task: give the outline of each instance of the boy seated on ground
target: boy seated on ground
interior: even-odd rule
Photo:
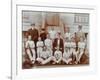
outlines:
[[[59,49],[59,47],[57,47],[57,49],[54,53],[53,59],[52,60],[54,61],[53,64],[60,64],[62,59],[62,53]]]
[[[42,64],[43,65],[49,63],[52,59],[52,54],[50,50],[49,52],[49,49],[45,46],[44,45],[43,50],[40,55],[40,57],[36,59],[38,63]]]

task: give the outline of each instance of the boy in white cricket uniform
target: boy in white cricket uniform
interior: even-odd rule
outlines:
[[[79,53],[79,49],[76,45],[75,49],[73,49],[73,55],[74,55],[76,59],[75,64],[78,64],[78,57]]]
[[[45,47],[47,46],[44,46],[43,51],[42,50],[40,58],[37,58],[37,60],[40,64],[44,65],[42,64],[46,64],[49,63],[52,59],[52,53]]]
[[[41,41],[41,37],[39,37],[38,40],[36,47],[37,45],[37,57],[39,58],[42,51],[44,45],[42,39]]]
[[[70,48],[66,47],[64,51],[62,61],[66,63],[67,64],[69,64],[72,60],[70,50]]]
[[[85,45],[86,45],[83,39],[84,38],[80,38],[80,42],[78,43],[79,51],[78,60],[77,60],[79,63],[82,56],[83,52],[84,54]]]
[[[70,28],[68,26],[67,31],[64,36],[65,38],[66,39],[68,40],[66,41],[70,41],[72,36],[72,33],[70,33]]]
[[[76,50],[76,44],[75,39],[72,38],[71,42],[70,43],[70,52],[72,55],[72,62],[77,62],[75,61],[76,57],[76,53],[77,55]]]
[[[68,64],[72,61],[71,54],[72,56],[70,49],[70,41],[69,43],[68,39],[65,39],[64,47],[64,51],[62,59],[62,61],[66,63],[67,64]]]
[[[62,53],[59,49],[58,47],[57,49],[54,53],[53,59],[54,63],[53,64],[57,63],[58,64],[61,62],[62,58]]]
[[[28,37],[28,40],[27,40],[25,45],[26,51],[29,57],[33,64],[35,63],[35,58],[36,56],[35,51],[34,47],[35,49],[35,45],[34,41],[32,41],[30,34]]]
[[[48,48],[51,52],[52,54],[52,39],[51,41],[50,36],[51,35],[47,34],[47,37],[44,42],[46,47],[47,47],[47,50]]]
[[[70,43],[70,50],[72,54],[74,50],[75,50],[76,46],[75,40],[74,42],[73,39]]]
[[[49,31],[50,37],[52,40],[52,42],[55,38],[57,33],[52,26],[52,29]]]

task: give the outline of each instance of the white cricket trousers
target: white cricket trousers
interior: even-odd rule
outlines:
[[[34,60],[35,62],[36,55],[35,54],[35,50],[33,49],[32,48],[31,51],[29,50],[31,49],[28,49],[26,51],[31,61]],[[31,52],[32,51],[33,56],[32,57]]]

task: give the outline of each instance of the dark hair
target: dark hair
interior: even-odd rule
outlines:
[[[45,28],[40,29],[43,31],[45,31]]]
[[[31,26],[35,26],[35,24],[31,24]]]

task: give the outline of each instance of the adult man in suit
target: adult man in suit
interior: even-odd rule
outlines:
[[[39,33],[35,25],[36,24],[31,24],[31,29],[28,30],[28,34],[32,36],[31,37],[35,44],[35,52],[37,53],[37,50],[36,46],[38,39]],[[37,54],[35,55],[37,56]]]
[[[36,43],[38,40],[39,33],[37,29],[36,28],[35,24],[31,24],[31,29],[28,30],[29,35],[31,35],[33,41]]]
[[[53,51],[54,53],[57,49],[58,47],[59,49],[63,54],[64,49],[64,45],[63,40],[61,37],[61,33],[59,31],[57,34],[57,38],[54,39],[53,46]]]
[[[81,38],[82,39],[84,40],[85,39],[85,35],[83,31],[82,30],[82,25],[79,25],[78,28],[78,30],[76,34],[79,42]]]
[[[45,30],[46,29],[42,28],[40,35],[42,41],[44,42],[46,38],[46,34],[47,35]]]

